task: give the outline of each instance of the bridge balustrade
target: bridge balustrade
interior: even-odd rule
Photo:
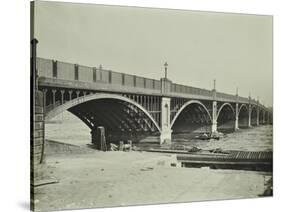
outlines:
[[[77,80],[83,82],[93,82],[109,84],[131,87],[144,88],[156,90],[161,91],[161,84],[160,80],[151,79],[117,72],[112,71],[99,68],[85,66],[72,64],[48,59],[41,58],[37,58],[37,63],[38,73],[40,77],[53,78],[57,78],[57,79],[73,81]],[[172,83],[170,92],[175,93],[190,94],[209,97],[212,97],[213,93],[211,90],[203,89],[198,88],[189,86]],[[216,95],[218,100],[230,100],[235,101],[237,97],[233,95],[217,92]],[[242,97],[238,97],[238,101],[245,103],[249,102],[248,98]],[[257,104],[258,102],[254,100],[250,100],[253,104]]]
[[[158,80],[153,80],[154,82],[154,86],[155,84],[154,89],[159,90],[161,89],[161,82]]]
[[[217,92],[216,95],[217,99],[222,100],[231,100],[235,101],[236,99],[236,95],[227,94],[225,93]]]
[[[115,72],[112,71],[111,75],[112,73],[112,79],[111,83],[114,84],[119,85],[123,85],[123,83],[126,83],[122,81],[124,80],[123,76],[125,76],[121,73]]]
[[[92,82],[93,80],[93,68],[87,67],[88,66],[83,66],[79,65],[79,81],[88,82]]]
[[[174,83],[173,83],[171,87],[171,92],[178,93],[192,94],[196,95],[205,96],[209,97],[212,96],[212,92],[206,89],[202,89],[194,87],[182,85]]]
[[[145,79],[142,77],[136,77],[136,87],[141,88],[145,88]]]
[[[238,96],[238,100],[239,102],[243,102],[248,103],[249,99],[244,97]]]
[[[58,79],[69,80],[73,80],[75,79],[74,72],[75,68],[73,67],[76,67],[72,64],[67,63],[63,62],[57,62],[57,77]]]
[[[53,77],[52,70],[53,72],[53,64],[52,60],[40,58],[37,58],[37,63],[38,75],[41,76],[51,78]]]

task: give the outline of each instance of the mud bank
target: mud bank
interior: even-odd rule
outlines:
[[[119,206],[148,204],[165,203],[228,199],[251,198],[257,197],[265,192],[266,188],[266,183],[271,177],[273,173],[268,173],[249,171],[227,170],[213,170],[206,168],[180,168],[179,164],[176,165],[175,155],[144,152],[102,152],[94,151],[84,154],[68,154],[52,155],[47,158],[47,168],[46,172],[51,176],[56,177],[60,183],[43,186],[36,188],[37,197],[36,204],[41,211],[50,210]]]

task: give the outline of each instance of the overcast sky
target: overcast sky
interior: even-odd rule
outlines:
[[[272,24],[273,20],[271,16],[247,15],[176,10],[107,6],[88,4],[81,4],[46,2],[36,2],[35,13],[35,36],[39,41],[37,56],[90,66],[97,66],[101,64],[106,69],[157,79],[164,75],[164,63],[168,61],[168,78],[177,83],[208,89],[212,89],[213,79],[217,79],[217,91],[235,94],[236,87],[239,87],[239,95],[247,97],[251,93],[252,98],[258,98],[268,106],[272,106]]]

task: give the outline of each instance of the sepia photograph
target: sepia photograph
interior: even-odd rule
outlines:
[[[176,9],[105,5],[100,4],[33,1],[30,5],[30,57],[31,135],[30,152],[31,158],[30,201],[31,211],[49,211],[175,203],[270,197],[273,197],[273,16],[261,14],[230,13]]]

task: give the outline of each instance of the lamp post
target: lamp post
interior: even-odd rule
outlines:
[[[166,61],[164,65],[165,69],[165,79],[167,79],[167,71],[168,63]]]

